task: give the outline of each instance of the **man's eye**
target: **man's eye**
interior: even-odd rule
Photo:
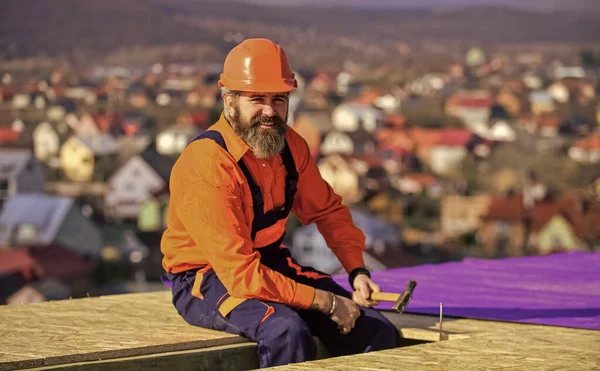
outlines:
[[[254,98],[250,100],[253,102],[258,102],[262,101],[262,98]]]

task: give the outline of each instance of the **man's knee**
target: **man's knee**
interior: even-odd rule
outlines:
[[[265,324],[261,336],[261,346],[268,349],[269,359],[268,364],[275,365],[315,360],[317,352],[317,346],[313,336],[307,324],[294,312],[291,316],[278,316],[269,321],[262,324],[261,327]]]
[[[369,350],[379,350],[395,348],[400,345],[400,337],[398,329],[384,316],[374,309],[366,309],[362,315],[369,319],[364,325],[373,328],[372,337],[369,343]]]

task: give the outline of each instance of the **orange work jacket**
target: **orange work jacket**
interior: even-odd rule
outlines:
[[[162,238],[163,267],[166,271],[174,274],[192,269],[213,269],[232,297],[253,298],[283,303],[298,308],[309,308],[314,297],[314,288],[297,282],[261,264],[258,249],[278,241],[284,233],[287,219],[283,219],[268,228],[258,231],[253,242],[250,235],[254,212],[251,191],[237,163],[242,158],[262,192],[265,212],[283,206],[285,199],[285,184],[286,170],[279,155],[266,160],[256,158],[247,144],[237,135],[222,114],[218,122],[208,129],[222,133],[228,152],[210,139],[197,140],[188,145],[173,167],[170,180],[170,202],[167,218],[167,228]],[[365,236],[353,223],[349,209],[321,176],[304,139],[288,126],[286,138],[299,175],[292,211],[303,225],[315,222],[327,243],[347,271],[364,265],[362,254],[365,244]]]

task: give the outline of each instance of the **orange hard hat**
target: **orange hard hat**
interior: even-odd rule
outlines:
[[[282,47],[267,39],[247,39],[232,49],[225,59],[223,72],[217,85],[233,91],[266,92],[288,92],[297,88],[297,82],[292,71],[287,55]]]

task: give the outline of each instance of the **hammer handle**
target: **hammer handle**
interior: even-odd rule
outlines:
[[[372,292],[371,295],[370,299],[376,301],[396,302],[400,297],[400,294],[393,293],[377,292]]]

